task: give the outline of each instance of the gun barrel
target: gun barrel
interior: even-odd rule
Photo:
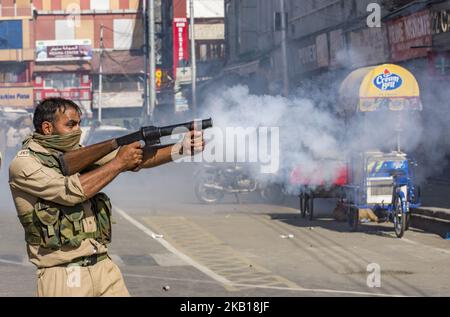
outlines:
[[[190,131],[194,130],[196,128],[200,130],[211,128],[213,125],[212,119],[210,117],[209,119],[203,120],[193,121],[185,123],[162,127],[159,130],[161,138],[162,137],[172,135],[175,129],[182,128],[184,128]],[[197,128],[194,124],[198,124]]]
[[[113,139],[64,153],[58,157],[62,171],[65,176],[72,175],[83,170],[120,146],[126,145],[138,141],[145,141],[147,146],[151,146],[159,144],[161,137],[168,136],[172,134],[176,128],[183,127],[190,131],[194,130],[194,128],[205,129],[212,127],[212,119],[209,119],[201,121],[201,126],[195,127],[196,121],[175,125],[163,127],[159,127],[151,126],[142,128],[138,131],[115,139]]]

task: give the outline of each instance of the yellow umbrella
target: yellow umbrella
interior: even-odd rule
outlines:
[[[418,83],[414,76],[407,70],[401,66],[390,64],[385,64],[377,66],[361,68],[354,71],[348,75],[341,85],[340,90],[340,101],[346,110],[366,112],[381,110],[399,111],[404,110],[422,110],[422,105],[420,99],[420,91]]]
[[[390,64],[383,64],[369,71],[364,78],[359,89],[359,111],[366,112],[370,111],[385,110],[397,111],[406,110],[422,110],[422,105],[420,99],[420,91],[418,83],[415,77],[407,70],[401,66]]]

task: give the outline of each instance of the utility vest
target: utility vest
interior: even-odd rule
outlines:
[[[95,217],[97,230],[94,232],[84,232],[82,221],[85,215],[83,204],[81,203],[74,206],[65,206],[51,202],[39,199],[34,206],[34,210],[18,217],[25,231],[25,241],[29,244],[53,250],[59,250],[62,246],[76,248],[80,246],[83,240],[88,239],[94,239],[101,243],[106,244],[110,243],[112,234],[111,229],[112,222],[111,213],[112,209],[109,197],[103,193],[98,193],[89,200],[91,203],[91,208]],[[30,151],[30,155],[36,157],[45,166],[53,169],[62,174],[58,160],[54,155],[35,152],[28,148],[23,148]]]

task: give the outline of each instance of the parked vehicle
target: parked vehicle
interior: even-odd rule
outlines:
[[[86,129],[82,130],[82,137],[81,144],[85,145],[89,145],[94,144],[114,138],[118,137],[123,136],[132,132],[132,131],[125,128],[119,126],[105,125],[101,125],[97,127],[93,127]]]
[[[227,194],[233,194],[239,203],[239,194],[250,193],[257,192],[265,203],[281,203],[284,199],[283,186],[275,182],[262,182],[257,180],[249,167],[236,164],[216,164],[214,165],[204,165],[196,172],[195,179],[195,193],[199,201],[203,203],[211,204],[220,202]]]

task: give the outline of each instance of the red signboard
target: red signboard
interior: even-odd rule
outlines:
[[[92,95],[90,89],[67,89],[63,90],[49,89],[39,90],[41,89],[34,89],[34,97],[37,102],[49,98],[63,98],[72,100],[76,101],[77,100],[84,100],[88,101],[92,100]]]
[[[42,100],[48,98],[52,98],[57,97],[74,100],[91,100],[91,93],[90,89],[73,89],[58,90],[54,89],[36,90],[35,89],[36,99],[38,100]]]
[[[428,9],[414,14],[387,22],[388,32],[390,44],[391,58],[394,62],[406,60],[421,57],[426,57],[432,44],[431,16]]]
[[[189,30],[187,18],[175,18],[173,24],[173,70],[174,78],[176,75],[176,69],[182,67],[187,67],[189,64],[189,60],[188,39],[189,41],[188,30]]]

